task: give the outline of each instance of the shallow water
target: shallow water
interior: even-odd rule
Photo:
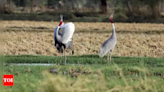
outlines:
[[[7,66],[47,66],[60,65],[64,65],[64,64],[60,64],[50,63],[6,63],[2,65]],[[76,65],[74,66],[79,65],[89,65],[87,64],[66,64],[67,65]]]
[[[8,66],[49,66],[56,65],[58,64],[53,64],[41,63],[7,63],[3,65]]]

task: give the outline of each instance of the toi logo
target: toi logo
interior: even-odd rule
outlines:
[[[13,75],[3,75],[3,86],[13,86]]]

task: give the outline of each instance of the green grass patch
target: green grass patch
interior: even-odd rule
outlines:
[[[60,59],[60,57],[56,56],[44,56],[40,55],[39,57],[39,55],[35,56],[29,55],[20,55],[16,56],[4,56],[4,62],[7,63],[59,63]],[[161,67],[163,64],[164,58],[160,58],[144,57],[119,57],[113,56],[112,59],[113,62],[117,64],[122,64],[122,63],[126,64],[131,63],[132,65],[136,65],[137,63],[137,65],[143,62],[144,64],[148,64],[154,66],[154,65],[158,65],[158,61],[161,64],[162,63]],[[67,63],[70,64],[105,64],[107,60],[105,59],[108,57],[101,58],[100,59],[98,55],[84,55],[80,56],[67,56]],[[63,60],[64,62],[64,58],[63,56]]]

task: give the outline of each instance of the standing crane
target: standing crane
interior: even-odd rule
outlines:
[[[113,13],[110,17],[110,22],[111,20],[113,30],[112,33],[111,37],[105,41],[102,45],[99,50],[99,57],[101,57],[101,59],[104,55],[108,54],[107,59],[107,63],[109,63],[109,52],[110,54],[110,61],[111,63],[111,59],[112,53],[117,42],[116,32],[115,31],[115,27],[113,21]]]
[[[65,24],[63,22],[63,17],[61,14],[60,19],[61,17],[59,25],[55,28],[54,35],[55,46],[60,53],[60,64],[62,64],[62,56],[64,51],[65,61],[65,65],[66,63],[66,57],[65,52],[66,54],[66,48],[68,48],[72,50],[72,54],[74,54],[74,50],[73,45],[72,37],[75,30],[75,26],[74,23],[70,22]]]

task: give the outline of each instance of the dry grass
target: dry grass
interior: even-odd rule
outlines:
[[[159,57],[163,57],[164,55],[164,24],[151,24],[147,23],[143,24],[129,23],[115,23],[117,35],[118,42],[113,54],[119,56],[144,56]],[[3,37],[4,35],[4,39],[5,45],[4,54],[9,55],[28,54],[32,54],[53,55],[59,55],[59,54],[54,46],[53,36],[53,32],[52,32],[57,24],[59,23],[57,22],[50,22],[18,21],[4,21],[4,26],[6,29],[10,27],[21,27],[25,28],[38,27],[45,27],[51,30],[53,30],[50,32],[35,32],[21,31],[17,32],[13,31],[8,32],[4,32]],[[76,29],[74,36],[75,54],[75,55],[90,54],[97,54],[100,47],[103,42],[110,37],[111,33],[111,25],[108,23],[75,23]],[[157,32],[158,30],[158,33],[142,33],[143,31],[154,32],[152,31]],[[93,31],[91,32],[79,32],[77,31],[82,31],[80,30]],[[127,31],[126,33],[120,32],[122,31]],[[70,52],[66,54],[70,54],[72,52]],[[109,34],[108,32],[109,29]],[[141,33],[136,33],[139,32]]]

